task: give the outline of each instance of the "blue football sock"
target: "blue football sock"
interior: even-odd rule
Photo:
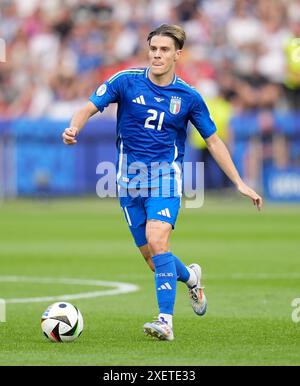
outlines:
[[[173,254],[169,252],[167,253],[161,254],[153,256],[152,258],[155,269],[155,279],[157,299],[160,313],[169,314],[173,315],[173,311],[175,302],[176,292],[177,277],[176,268],[174,260]]]
[[[186,266],[182,263],[180,259],[174,255],[173,255],[176,267],[177,275],[177,279],[178,281],[187,282],[190,276],[190,274]]]

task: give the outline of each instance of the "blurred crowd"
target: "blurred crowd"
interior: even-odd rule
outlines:
[[[185,80],[198,88],[207,98],[222,94],[236,109],[267,108],[299,108],[300,101],[300,0],[80,0],[1,0],[0,37],[6,41],[6,63],[0,64],[0,117],[16,117],[21,115],[40,116],[46,114],[52,116],[68,116],[77,104],[81,103],[99,83],[114,72],[127,67],[147,65],[147,50],[146,37],[152,29],[162,23],[174,23],[183,26],[188,37],[182,60],[177,70]]]
[[[0,63],[0,118],[13,118],[23,116],[68,119],[77,107],[82,105],[94,89],[113,73],[127,67],[147,66],[147,35],[154,28],[163,23],[180,24],[187,32],[187,42],[176,72],[187,82],[194,85],[208,101],[216,101],[216,107],[230,112],[226,116],[246,111],[261,111],[262,128],[267,130],[272,123],[269,114],[275,110],[294,111],[300,109],[300,0],[81,0],[0,0],[1,9],[0,36],[6,43],[6,63]],[[224,127],[224,138],[229,135]],[[113,112],[108,109],[106,115]],[[220,122],[225,127],[227,122]]]

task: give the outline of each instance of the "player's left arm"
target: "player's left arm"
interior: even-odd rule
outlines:
[[[239,174],[233,162],[229,152],[226,146],[216,133],[212,134],[212,135],[205,139],[208,149],[213,157],[224,172],[230,179],[235,185],[238,191],[242,194],[252,199],[253,203],[257,208],[259,210],[261,210],[263,203],[262,197],[259,195],[252,189],[244,183]]]

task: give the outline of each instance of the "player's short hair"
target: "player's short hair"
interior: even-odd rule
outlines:
[[[182,49],[184,45],[185,39],[186,41],[186,36],[185,32],[181,26],[175,25],[162,24],[154,30],[149,33],[147,40],[149,44],[150,45],[152,37],[158,35],[163,36],[167,36],[173,39],[176,49]]]

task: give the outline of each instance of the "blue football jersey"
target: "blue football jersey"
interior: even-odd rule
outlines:
[[[164,86],[155,85],[148,77],[149,68],[131,69],[118,72],[96,89],[89,99],[101,113],[110,103],[118,103],[117,120],[117,144],[118,152],[117,175],[117,184],[127,189],[139,172],[139,179],[140,187],[155,187],[159,185],[162,177],[169,175],[168,179],[176,181],[175,191],[181,196],[181,180],[182,172],[181,167],[184,156],[188,122],[190,121],[196,128],[204,139],[212,135],[216,130],[215,124],[211,118],[206,105],[198,91],[175,75],[171,84]]]

